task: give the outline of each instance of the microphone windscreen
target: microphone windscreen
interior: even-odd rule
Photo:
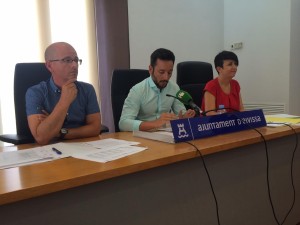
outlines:
[[[187,104],[191,101],[193,100],[190,94],[185,91],[181,90],[179,90],[176,94],[176,96],[182,103]]]

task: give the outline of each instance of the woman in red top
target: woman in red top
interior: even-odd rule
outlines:
[[[214,61],[215,67],[218,73],[218,77],[208,82],[204,88],[204,92],[202,104],[202,111],[207,112],[206,115],[213,115],[217,114],[217,109],[223,106],[227,112],[234,111],[243,111],[244,109],[240,92],[240,87],[238,82],[233,79],[237,71],[238,64],[239,64],[237,55],[235,53],[228,51],[222,51],[215,57]]]

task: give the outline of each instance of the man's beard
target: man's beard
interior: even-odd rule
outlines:
[[[168,82],[169,81],[159,81],[161,82],[156,83],[158,82],[155,83],[158,88],[161,89],[165,88],[167,86]]]

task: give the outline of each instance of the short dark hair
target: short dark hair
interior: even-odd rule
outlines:
[[[158,59],[165,60],[169,61],[170,59],[174,64],[175,60],[175,56],[173,52],[167,49],[161,48],[157,49],[151,54],[150,62],[150,65],[154,68],[156,64],[157,60]]]
[[[238,58],[236,54],[230,51],[223,51],[219,53],[215,56],[214,63],[216,70],[218,66],[223,68],[224,59],[225,60],[231,60],[235,61],[238,66],[239,63]]]

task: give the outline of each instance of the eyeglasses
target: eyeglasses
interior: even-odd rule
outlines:
[[[73,58],[69,57],[67,57],[62,59],[58,59],[48,60],[51,62],[59,61],[67,64],[71,64],[73,61],[77,64],[81,65],[82,63],[82,59],[80,59],[77,57]]]

